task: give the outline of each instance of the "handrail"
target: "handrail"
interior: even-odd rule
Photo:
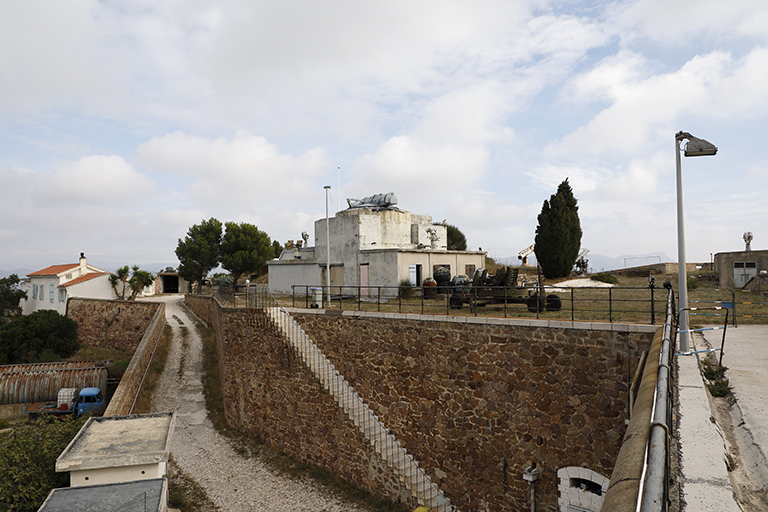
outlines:
[[[674,327],[675,320],[674,293],[670,287],[667,305],[666,320],[663,329],[663,337],[662,346],[659,356],[659,362],[650,434],[646,452],[647,453],[645,478],[642,484],[642,500],[639,507],[640,512],[662,512],[668,510],[668,485],[670,466],[670,456],[669,443],[671,426],[672,394],[670,363],[676,331]]]

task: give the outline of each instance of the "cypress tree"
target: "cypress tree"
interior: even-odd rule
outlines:
[[[558,186],[557,193],[551,196],[549,201],[545,200],[541,212],[538,217],[538,224],[535,237],[534,252],[544,275],[548,278],[567,277],[571,272],[580,248],[582,232],[578,215],[578,206],[567,178]]]

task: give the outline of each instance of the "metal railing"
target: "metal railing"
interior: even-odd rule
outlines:
[[[248,308],[257,308],[265,310],[289,347],[293,350],[314,376],[336,401],[338,405],[366,438],[386,463],[402,480],[420,505],[426,506],[438,512],[448,512],[456,510],[410,454],[401,445],[397,439],[369,407],[297,323],[293,320],[288,312],[270,293],[266,285],[256,285],[237,292],[233,290],[224,290],[217,294],[217,299],[227,305],[234,305],[240,301],[246,304]]]
[[[428,287],[414,286],[332,286],[328,288],[309,285],[293,285],[288,298],[292,307],[337,309],[344,310],[367,310],[406,313],[487,316],[550,318],[575,321],[630,321],[655,325],[659,289],[648,287],[596,287],[562,288],[547,286],[541,289],[537,286],[517,287],[490,286],[461,288],[461,306],[454,298],[456,294],[454,288],[447,286]],[[549,299],[553,294],[558,296],[559,308],[555,310],[551,308]]]
[[[670,471],[670,455],[669,442],[672,423],[673,393],[672,373],[670,366],[676,335],[675,301],[673,292],[670,287],[667,302],[666,320],[663,329],[663,337],[662,346],[659,356],[658,369],[651,423],[651,429],[646,452],[647,456],[646,460],[647,470],[643,485],[641,512],[666,511],[669,503],[668,486]]]

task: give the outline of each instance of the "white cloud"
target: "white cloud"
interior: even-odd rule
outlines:
[[[219,208],[240,208],[244,201],[254,204],[301,204],[316,192],[318,180],[329,167],[325,151],[319,148],[311,149],[297,155],[284,154],[274,145],[261,136],[254,136],[241,130],[230,140],[225,138],[211,139],[178,132],[154,138],[138,147],[137,154],[138,165],[163,173],[175,173],[192,182],[189,188],[190,201]]]
[[[34,194],[35,198],[39,195],[52,205],[62,205],[66,204],[75,206],[90,205],[141,204],[156,192],[155,184],[146,176],[138,172],[120,156],[112,155],[94,155],[81,158],[74,162],[61,165],[48,175],[43,177]]]

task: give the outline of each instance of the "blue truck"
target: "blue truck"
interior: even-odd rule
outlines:
[[[96,415],[102,415],[105,409],[106,403],[100,388],[94,387],[87,387],[82,389],[74,388],[63,388],[58,391],[58,400],[54,402],[42,402],[30,403],[25,406],[25,413],[29,415],[47,414],[51,414],[59,416],[70,415],[77,417],[90,413]]]

